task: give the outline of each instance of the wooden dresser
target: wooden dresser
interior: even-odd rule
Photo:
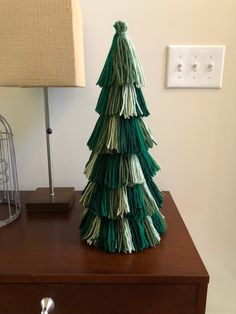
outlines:
[[[165,200],[163,209],[168,225],[168,232],[162,239],[161,243],[158,247],[138,253],[128,255],[122,254],[118,255],[106,253],[81,242],[78,225],[81,209],[78,200],[80,192],[77,192],[74,208],[68,213],[26,213],[24,209],[20,218],[13,223],[0,229],[0,314],[37,314],[41,312],[40,302],[43,297],[51,297],[55,302],[55,308],[51,314],[168,314],[204,314],[209,278],[208,274],[185,226],[169,192],[165,192]],[[24,202],[31,192],[22,192],[22,201]]]

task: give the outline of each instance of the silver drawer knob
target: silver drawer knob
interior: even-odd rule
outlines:
[[[41,301],[41,310],[42,308],[41,314],[47,314],[52,311],[53,311],[53,310],[55,306],[55,305],[54,301],[50,298],[46,297],[47,298],[43,298]]]

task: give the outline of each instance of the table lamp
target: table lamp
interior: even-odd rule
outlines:
[[[52,132],[50,125],[48,87],[85,87],[83,44],[82,23],[82,17],[78,0],[2,0],[0,7],[0,86],[38,87],[42,87],[44,91],[46,133],[48,165],[49,188],[38,188],[32,194],[26,204],[27,211],[63,211],[69,208],[73,200],[74,188],[54,188],[50,136]]]

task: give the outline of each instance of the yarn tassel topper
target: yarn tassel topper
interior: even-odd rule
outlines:
[[[107,86],[111,84],[116,84],[120,86],[127,84],[135,84],[135,86],[139,88],[145,86],[145,81],[142,67],[135,49],[130,38],[127,33],[127,24],[121,21],[117,21],[114,25],[116,32],[114,36],[110,50],[103,69],[97,83],[100,87]]]

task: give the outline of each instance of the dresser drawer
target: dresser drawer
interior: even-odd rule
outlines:
[[[51,297],[55,303],[55,308],[51,314],[130,314],[134,313],[139,314],[152,314],[156,313],[163,314],[192,314],[196,313],[196,308],[198,292],[198,286],[194,285],[167,285],[145,284],[2,284],[0,287],[0,301],[1,313],[8,314],[35,314],[40,313],[40,302],[43,297]]]

